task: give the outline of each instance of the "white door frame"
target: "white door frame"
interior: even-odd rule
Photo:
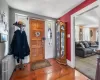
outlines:
[[[71,58],[70,65],[68,66],[72,66],[70,67],[75,68],[75,17],[83,13],[88,11],[97,7],[98,5],[97,1],[96,1],[91,4],[80,10],[72,15],[71,16]]]

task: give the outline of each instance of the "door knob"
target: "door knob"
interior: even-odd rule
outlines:
[[[43,42],[45,40],[47,39],[44,37],[42,37]]]

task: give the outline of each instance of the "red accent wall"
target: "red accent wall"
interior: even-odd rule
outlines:
[[[67,32],[66,34],[71,34],[71,15],[76,12],[87,6],[92,3],[96,1],[97,0],[85,0],[85,1],[70,11],[58,19],[62,21],[62,22],[66,22]],[[67,38],[67,44],[66,42],[67,46],[66,49],[67,47],[66,53],[67,51],[67,59],[71,61],[71,38]]]

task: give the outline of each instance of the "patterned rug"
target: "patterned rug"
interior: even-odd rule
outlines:
[[[51,66],[50,62],[47,60],[43,60],[41,61],[33,62],[31,66],[31,69],[34,70],[47,67]]]
[[[86,58],[76,57],[76,69],[83,73],[83,74],[87,76],[93,80],[95,80],[96,71],[97,59],[97,55],[94,55]]]

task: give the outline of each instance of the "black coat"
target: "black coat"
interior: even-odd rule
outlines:
[[[27,37],[25,31],[23,31],[21,32],[20,30],[16,30],[14,33],[14,34],[11,44],[11,54],[13,54],[14,58],[19,59],[24,59],[24,57],[29,55],[30,53],[29,45],[28,44]]]

